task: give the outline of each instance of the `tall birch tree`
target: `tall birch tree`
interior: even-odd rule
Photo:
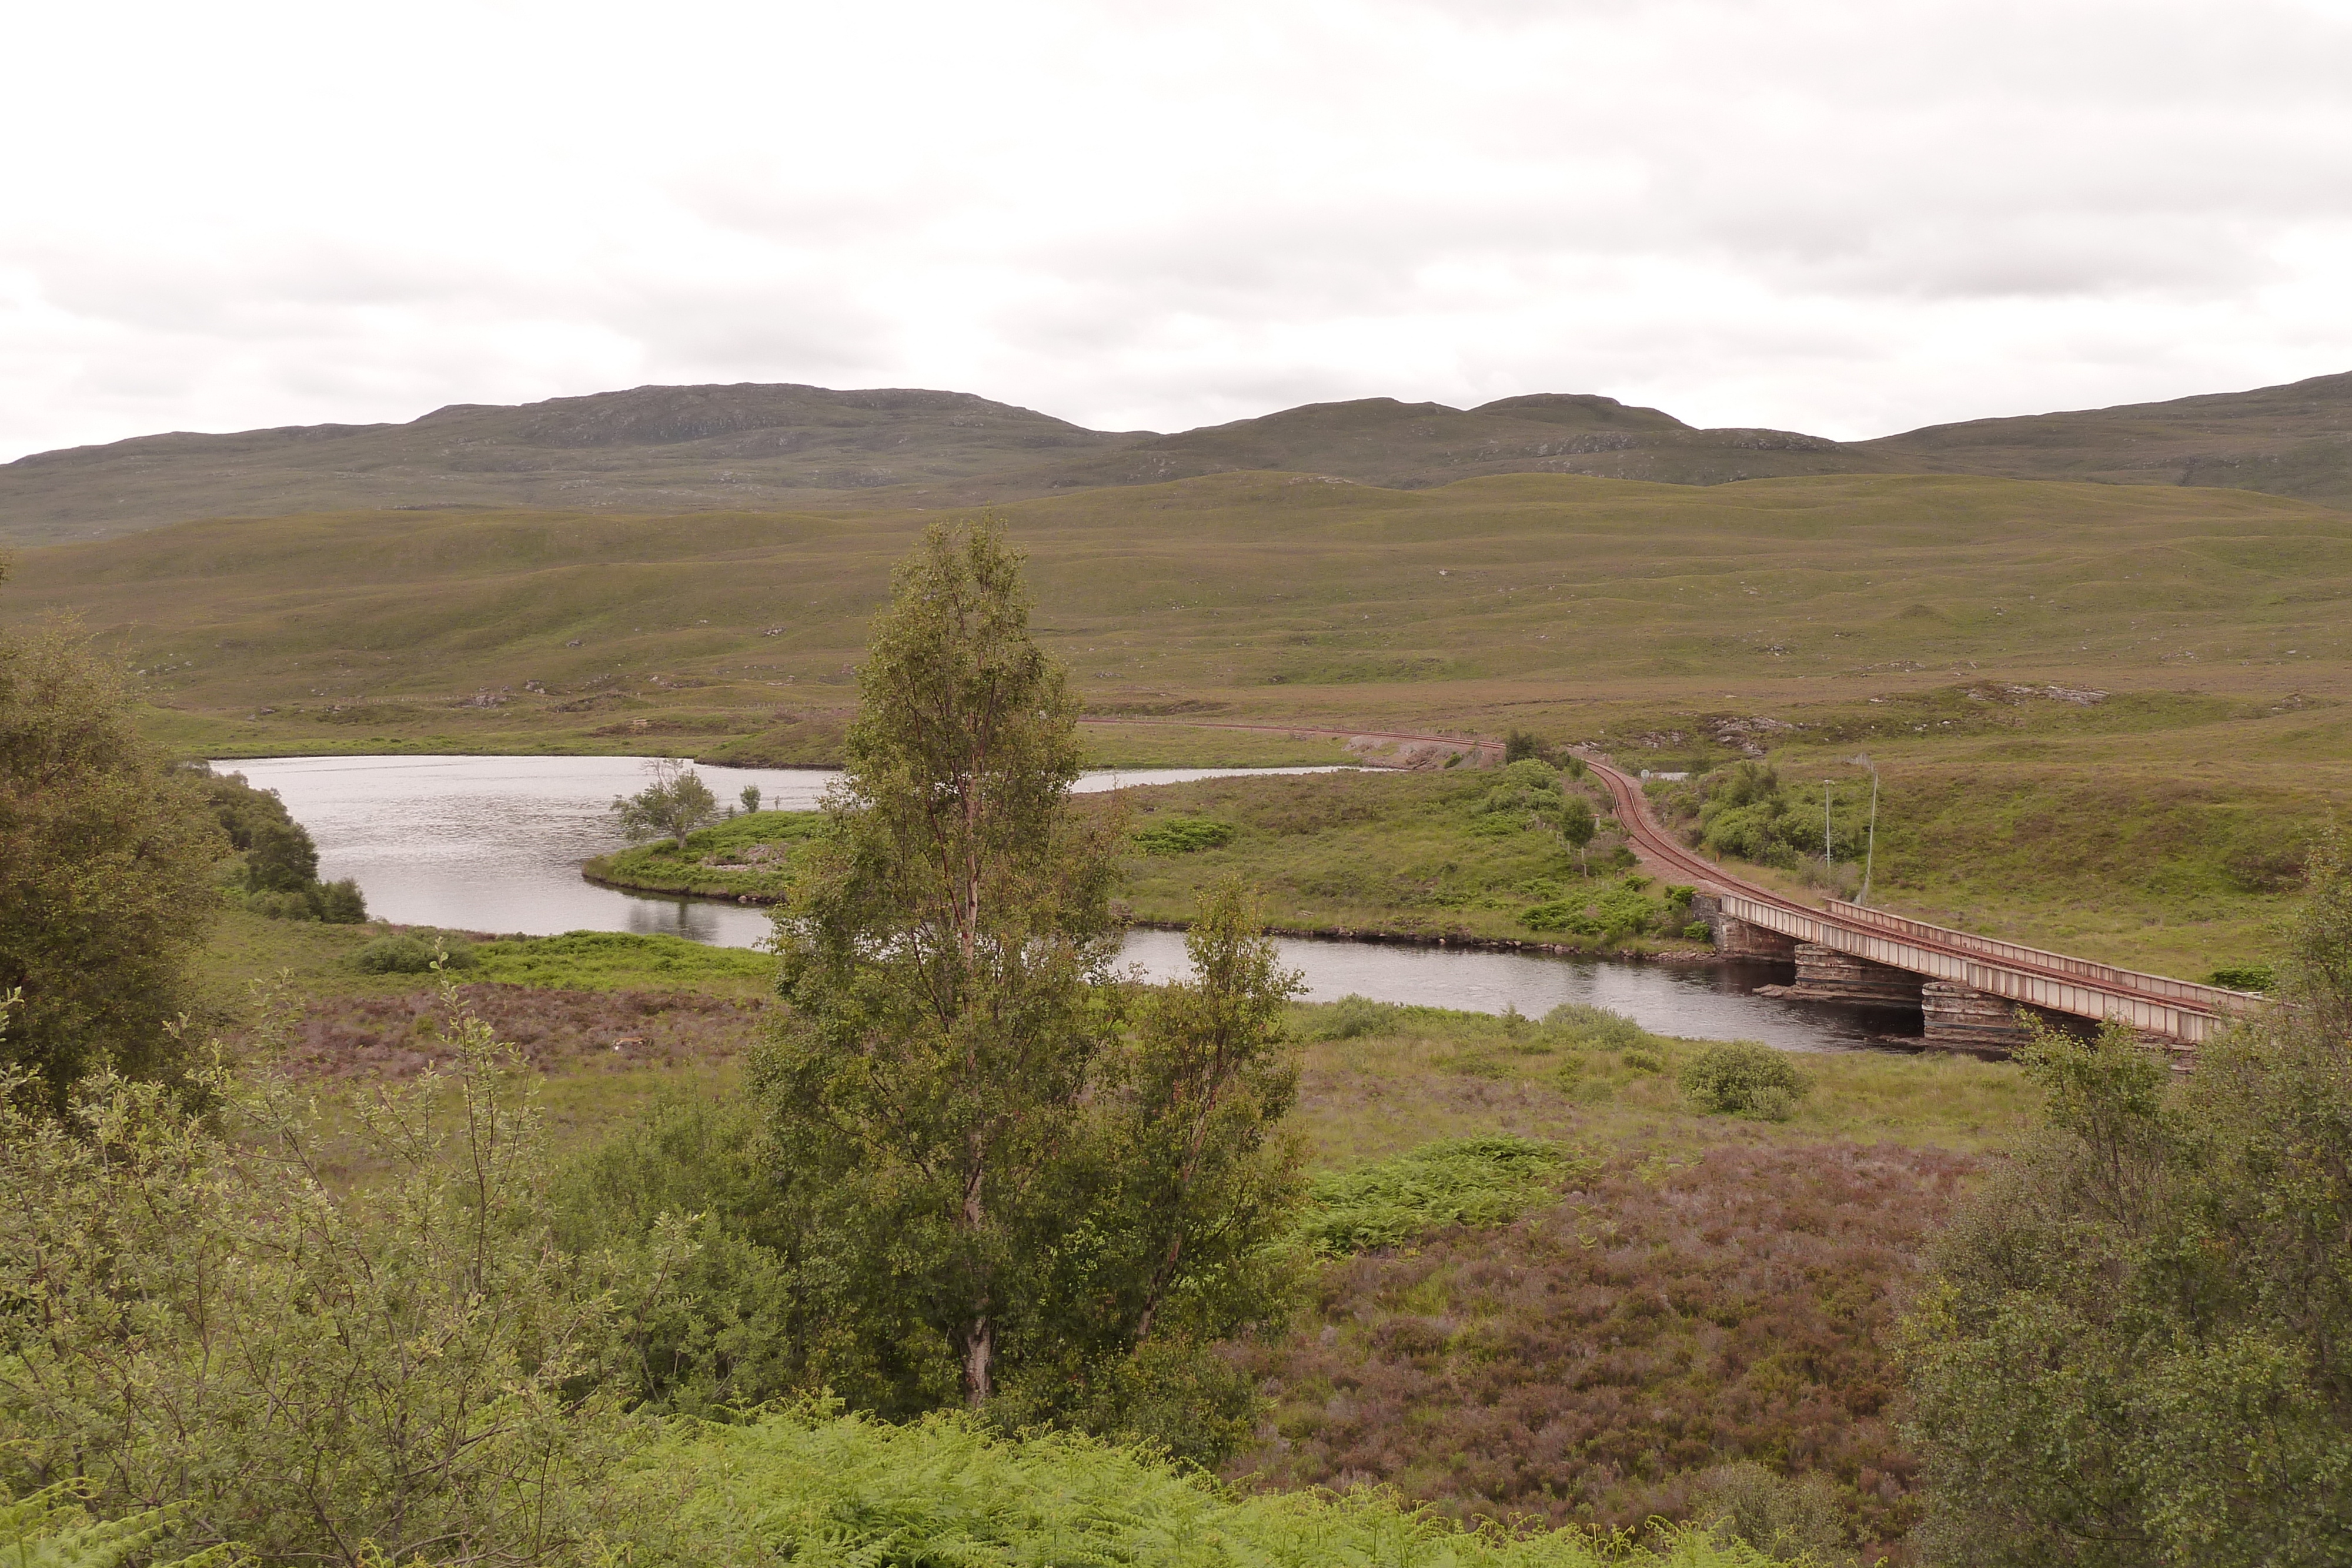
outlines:
[[[1085,1147],[1091,1070],[1116,1030],[1115,988],[1106,987],[1120,932],[1108,901],[1115,875],[1116,821],[1073,809],[1069,791],[1081,768],[1066,671],[1033,641],[1019,561],[997,523],[935,528],[898,572],[860,674],[861,713],[846,737],[847,775],[826,803],[832,832],[810,856],[778,921],[780,1017],[754,1067],[782,1178],[825,1207],[862,1256],[852,1266],[876,1287],[895,1292],[950,1347],[964,1402],[978,1406],[995,1390],[1001,1346],[1038,1297],[1035,1278],[1062,1215],[1066,1165]]]

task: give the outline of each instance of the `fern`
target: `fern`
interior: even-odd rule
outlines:
[[[14,1502],[0,1497],[0,1568],[114,1568],[144,1558],[172,1533],[176,1507],[152,1509],[110,1520],[94,1520],[81,1505],[82,1490],[79,1482],[57,1484]],[[150,1563],[150,1568],[226,1568],[236,1555],[231,1546],[217,1546],[165,1563]]]

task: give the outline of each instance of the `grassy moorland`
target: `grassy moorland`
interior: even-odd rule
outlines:
[[[1015,541],[1031,553],[1040,641],[1069,663],[1096,715],[1353,725],[1536,722],[1577,733],[1680,714],[1688,728],[1980,680],[2069,680],[2133,694],[2200,691],[2258,706],[2334,689],[2351,650],[2333,606],[2352,591],[2352,538],[2340,513],[2252,493],[1883,476],[1759,480],[1705,489],[1560,476],[1508,476],[1402,493],[1300,476],[1250,474],[1025,502],[1005,509]],[[114,541],[24,551],[11,615],[68,608],[134,662],[189,738],[253,752],[382,738],[458,747],[717,744],[842,714],[890,564],[931,518],[930,513],[714,513],[678,517],[490,511],[200,521]]]
[[[1545,1021],[1349,1001],[1290,1010],[1304,1053],[1297,1129],[1313,1171],[1371,1174],[1444,1140],[1517,1137],[1570,1155],[1500,1222],[1449,1227],[1323,1263],[1298,1318],[1281,1331],[1227,1347],[1272,1400],[1255,1442],[1227,1467],[1229,1476],[1277,1490],[1380,1481],[1449,1517],[1625,1527],[1705,1515],[1750,1466],[1794,1487],[1855,1546],[1892,1548],[1916,1514],[1916,1466],[1892,1425],[1889,1332],[1914,1283],[1925,1239],[1983,1157],[2027,1125],[2032,1099],[2015,1069],[1963,1058],[1857,1053],[1804,1058],[1809,1090],[1781,1122],[1705,1113],[1680,1088],[1681,1071],[1704,1046],[1651,1036],[1612,1016],[1570,1008]],[[655,937],[576,936],[476,944],[459,996],[535,1066],[558,1151],[583,1152],[672,1097],[726,1093],[759,1027],[757,995],[771,959]],[[447,1009],[420,976],[364,976],[354,963],[372,929],[289,925],[231,911],[211,952],[218,985],[289,970],[307,1006],[290,1065],[313,1082],[359,1087],[415,1076],[446,1052]],[[363,1158],[338,1157],[328,1172],[350,1184],[379,1174]]]
[[[1380,728],[1493,735],[1514,727],[1601,747],[1630,765],[1680,770],[1767,754],[1796,782],[1859,778],[1845,758],[1867,748],[1884,774],[1881,893],[1891,906],[2113,960],[2182,972],[2263,956],[2275,939],[2273,894],[2206,865],[2205,836],[2291,838],[2352,800],[2351,621],[2352,519],[2295,500],[2218,489],[1874,476],[1766,479],[1702,488],[1549,475],[1503,476],[1405,492],[1293,475],[1236,474],[1023,502],[1006,508],[1015,541],[1032,553],[1040,641],[1069,664],[1095,720],[1084,730],[1097,763],[1296,763],[1394,757],[1392,743],[1347,737]],[[147,674],[155,733],[184,750],[226,756],[308,751],[658,751],[772,763],[835,760],[866,629],[893,559],[935,513],[698,513],[681,517],[478,510],[215,520],[20,554],[6,611],[17,619],[62,608]]]

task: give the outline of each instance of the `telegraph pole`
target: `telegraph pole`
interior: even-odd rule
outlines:
[[[1848,759],[1849,763],[1868,768],[1872,778],[1872,795],[1865,857],[1865,869],[1861,889],[1854,901],[1858,906],[1866,906],[1874,862],[1875,820],[1879,796],[1879,772],[1867,752]]]

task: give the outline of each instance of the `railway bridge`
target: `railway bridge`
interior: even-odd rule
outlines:
[[[2264,1005],[2260,996],[2109,966],[1936,925],[1842,902],[1810,904],[1738,878],[1681,843],[1652,816],[1639,781],[1613,766],[1592,762],[1634,847],[1654,870],[1698,888],[1693,909],[1714,929],[1718,949],[1726,954],[1795,961],[1798,980],[1779,993],[1809,999],[1921,1008],[1927,1045],[1985,1053],[2002,1053],[2024,1039],[2019,1009],[2126,1024],[2156,1046],[2189,1053],[2233,1017]]]

